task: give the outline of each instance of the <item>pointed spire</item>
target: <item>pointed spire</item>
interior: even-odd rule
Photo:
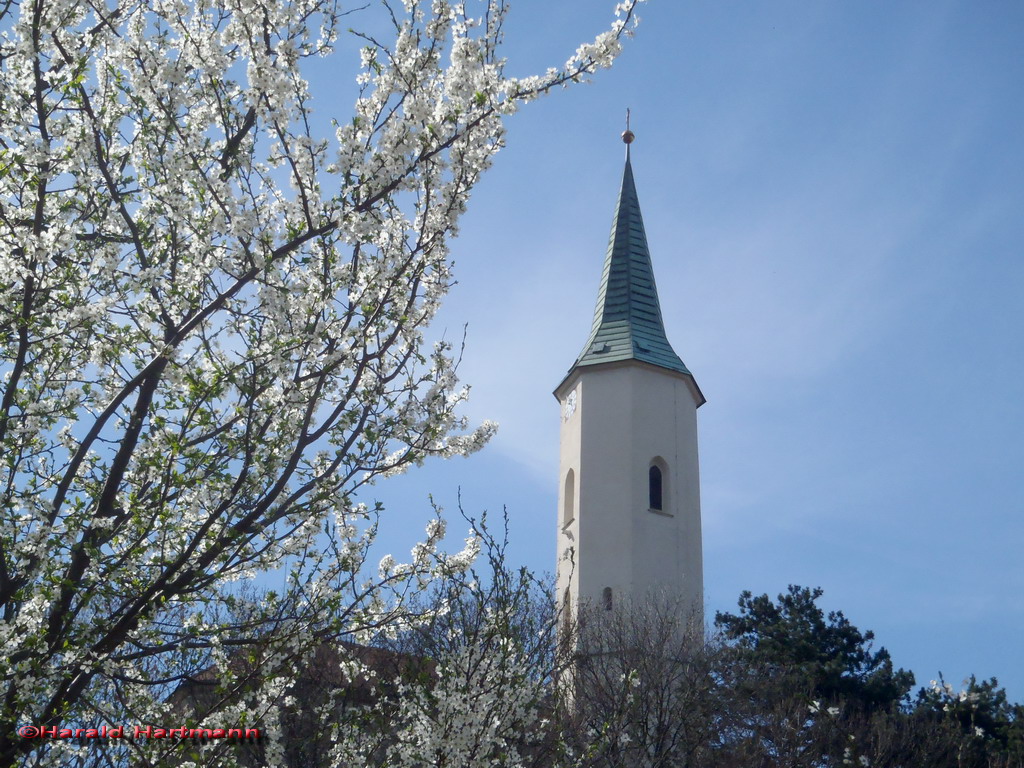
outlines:
[[[692,376],[682,361],[672,348],[666,336],[648,247],[632,172],[629,147],[635,136],[629,129],[627,112],[627,130],[622,134],[627,150],[624,172],[604,265],[592,329],[584,349],[570,371],[581,366],[633,359]]]

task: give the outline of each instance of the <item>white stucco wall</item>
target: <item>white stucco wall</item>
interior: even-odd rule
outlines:
[[[558,526],[558,596],[562,600],[567,586],[574,605],[581,601],[602,605],[605,587],[612,587],[613,605],[653,597],[677,600],[691,607],[699,621],[703,602],[702,550],[696,412],[698,395],[690,377],[636,361],[578,368],[555,392],[562,407]],[[648,473],[652,461],[660,456],[667,468],[662,514],[649,509]],[[577,510],[571,523],[563,528],[566,474],[571,468],[575,474]],[[564,404],[572,391],[576,392],[576,410],[566,419]],[[575,552],[575,566],[572,570],[565,557],[571,547]]]

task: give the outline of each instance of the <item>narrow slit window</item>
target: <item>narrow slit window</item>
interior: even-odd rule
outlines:
[[[563,505],[562,524],[563,528],[567,527],[574,519],[575,515],[575,479],[573,469],[569,469],[565,478],[563,498]]]
[[[663,478],[661,469],[656,465],[649,468],[649,509],[661,511],[663,508]]]

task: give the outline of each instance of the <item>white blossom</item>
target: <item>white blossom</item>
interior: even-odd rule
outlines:
[[[326,637],[361,641],[400,633],[418,619],[412,605],[440,580],[465,579],[480,550],[473,534],[455,555],[444,554],[444,521],[434,519],[408,563],[366,564],[385,512],[365,505],[373,482],[436,457],[470,454],[494,435],[495,424],[470,425],[460,412],[470,392],[457,379],[458,356],[449,343],[431,349],[427,330],[454,279],[449,245],[475,185],[504,143],[504,119],[530,100],[609,65],[635,18],[633,1],[618,3],[610,29],[577,50],[564,67],[521,78],[508,77],[500,43],[507,6],[499,0],[470,4],[408,0],[377,17],[333,0],[160,0],[135,4],[51,0],[6,6],[0,19],[0,382],[0,482],[4,568],[0,663],[7,707],[25,722],[107,718],[116,712],[142,721],[169,717],[174,682],[212,674],[225,694],[217,716],[274,726],[296,667]],[[351,116],[319,136],[307,61],[331,53],[340,34],[352,35],[360,48]],[[64,765],[73,746],[0,734],[0,762]],[[505,733],[526,704],[512,696],[497,717],[465,724]],[[252,595],[248,583],[258,573],[281,585],[276,594]],[[278,735],[266,740],[267,760],[280,760],[282,743]]]

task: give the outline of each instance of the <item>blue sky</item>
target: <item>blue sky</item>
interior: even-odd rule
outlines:
[[[842,610],[860,629],[869,629],[923,685],[941,672],[956,686],[969,673],[998,677],[1016,702],[1024,699],[1024,246],[1024,5],[1014,2],[650,2],[641,7],[642,24],[614,68],[591,83],[532,104],[509,122],[508,146],[478,188],[453,249],[458,281],[436,327],[453,337],[469,324],[462,376],[473,388],[469,418],[500,421],[500,433],[484,451],[466,460],[434,462],[372,490],[387,506],[382,543],[399,557],[429,516],[428,494],[452,510],[460,488],[467,512],[510,510],[512,558],[538,571],[554,570],[559,408],[551,394],[587,338],[621,171],[623,112],[633,112],[633,164],[669,338],[709,400],[699,412],[706,597],[709,612],[732,609],[742,589],[775,595],[791,583],[825,588],[824,607]],[[612,2],[518,0],[507,27],[509,70],[523,75],[558,63],[607,24]]]

